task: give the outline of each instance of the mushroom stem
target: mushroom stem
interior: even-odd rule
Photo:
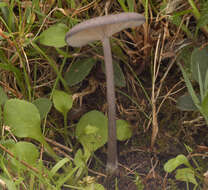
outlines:
[[[108,144],[107,161],[107,165],[106,167],[107,173],[111,174],[116,173],[117,169],[118,169],[117,152],[116,123],[116,116],[115,99],[115,95],[114,76],[111,50],[110,41],[108,37],[104,37],[102,41],[104,51],[105,71],[106,75],[107,93],[108,113]]]

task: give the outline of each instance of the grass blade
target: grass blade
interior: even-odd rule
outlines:
[[[190,81],[187,75],[187,74],[181,65],[179,63],[179,66],[182,72],[184,80],[186,84],[188,91],[192,98],[194,103],[195,104],[198,109],[200,105],[200,102],[196,94]]]

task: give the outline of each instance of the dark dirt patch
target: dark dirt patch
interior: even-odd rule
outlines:
[[[116,186],[120,190],[139,190],[143,188],[144,190],[179,189],[186,189],[185,183],[176,181],[174,172],[167,175],[163,168],[165,163],[170,159],[175,157],[179,154],[188,155],[184,143],[190,146],[194,149],[199,145],[207,145],[205,134],[208,134],[208,129],[204,126],[204,122],[202,121],[194,123],[184,123],[185,120],[189,121],[193,118],[199,117],[199,113],[189,113],[179,111],[176,107],[174,99],[178,97],[174,95],[165,101],[158,114],[158,119],[159,131],[155,145],[153,150],[150,150],[151,134],[151,126],[147,128],[148,121],[141,110],[151,114],[151,107],[148,103],[140,87],[135,84],[136,90],[131,89],[132,85],[121,90],[127,94],[140,105],[142,109],[138,108],[130,99],[117,92],[117,117],[127,120],[131,124],[134,136],[129,141],[125,142],[119,142],[118,146],[119,156],[119,175],[115,178],[108,181],[108,185],[107,187],[106,177],[99,176],[99,173],[105,174],[106,152],[106,147],[96,151],[95,155],[104,164],[102,165],[94,159],[92,161],[89,168],[98,173],[98,174],[92,173],[90,174],[99,178],[98,182],[104,185],[109,190],[116,190]],[[101,83],[97,81],[99,85],[94,93],[88,95],[83,97],[83,103],[81,107],[74,105],[74,108],[77,112],[73,110],[69,113],[70,117],[76,112],[76,113],[71,122],[76,123],[83,114],[94,109],[106,112],[105,83]],[[165,95],[172,87],[176,83],[175,79],[176,75],[171,74],[164,86],[165,86],[160,93]],[[145,79],[147,73],[144,73],[144,79],[141,75],[141,79],[147,87],[146,89],[149,94],[150,92],[149,81]],[[204,166],[207,165],[204,161],[200,161]],[[91,77],[95,74],[92,73],[90,77]],[[195,126],[199,123],[199,127]],[[86,87],[79,87],[84,89]]]
[[[126,88],[120,89],[131,97],[131,100],[117,91],[117,117],[120,119],[125,119],[131,124],[133,132],[133,137],[126,142],[118,142],[119,162],[119,167],[120,171],[118,176],[110,181],[107,186],[106,178],[98,173],[105,174],[106,152],[106,146],[95,152],[96,157],[101,160],[102,164],[93,159],[89,167],[98,174],[88,172],[92,175],[98,177],[98,182],[104,185],[109,190],[116,190],[116,186],[120,190],[141,190],[139,189],[149,190],[186,189],[185,183],[181,182],[175,180],[175,173],[166,174],[163,168],[165,163],[170,159],[175,157],[180,154],[189,155],[184,144],[191,146],[196,153],[197,151],[197,145],[208,146],[207,138],[208,129],[204,124],[203,119],[195,122],[187,122],[199,117],[199,113],[189,112],[182,112],[177,109],[175,103],[175,99],[177,99],[178,95],[173,95],[164,102],[157,116],[158,118],[159,131],[155,145],[153,150],[150,150],[151,134],[151,125],[148,129],[148,120],[144,115],[143,111],[150,115],[151,111],[151,106],[145,98],[144,94],[141,89],[137,84],[133,88],[132,86],[135,82],[134,80],[130,86],[128,83]],[[94,78],[97,80],[98,86],[94,92],[83,97],[82,103],[81,107],[78,102],[76,102],[69,114],[69,125],[77,123],[82,115],[87,112],[94,109],[99,110],[105,113],[107,108],[105,94],[105,82],[101,83],[98,79]],[[164,87],[161,92],[161,97],[165,96],[174,85],[179,78],[177,71],[175,75],[171,69],[172,73],[164,84]],[[146,87],[148,94],[151,94],[150,82],[145,77],[150,75],[146,72],[141,75],[141,79]],[[202,160],[200,156],[197,161],[206,169],[208,166],[207,159]],[[80,87],[80,89],[85,89],[88,85],[86,80]],[[141,107],[134,104],[132,100],[136,101]],[[94,72],[89,77],[94,77]],[[157,107],[159,106],[160,100],[159,98]],[[179,93],[183,94],[185,90]],[[130,79],[129,72],[127,74]]]

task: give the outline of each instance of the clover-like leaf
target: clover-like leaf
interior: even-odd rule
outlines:
[[[107,141],[108,128],[107,125],[107,119],[104,114],[98,111],[94,110],[92,111],[91,111],[82,116],[77,125],[75,133],[76,133],[76,137],[83,146],[85,148],[92,152],[103,146]]]

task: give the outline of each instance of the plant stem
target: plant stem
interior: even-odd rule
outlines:
[[[200,13],[197,8],[193,0],[188,0],[190,5],[191,5],[192,9],[193,9],[193,13],[198,21],[199,17],[200,19]]]
[[[67,126],[68,128],[67,123],[67,113],[68,112],[64,113],[63,117],[64,115],[64,135],[65,143],[66,141],[72,150],[73,148],[73,146],[70,139],[71,135],[69,138],[68,133]]]
[[[60,80],[62,83],[64,87],[67,92],[70,92],[69,87],[68,87],[66,82],[63,77],[62,77],[60,72],[59,72],[58,68],[53,60],[48,57],[43,50],[34,43],[32,41],[31,44],[40,54],[46,58],[49,64],[54,70],[54,71],[57,75],[57,76]]]
[[[108,143],[107,162],[107,167],[106,169],[109,174],[112,174],[116,172],[118,168],[117,150],[116,131],[116,117],[115,98],[115,93],[114,80],[114,76],[112,60],[112,56],[111,52],[110,41],[108,37],[104,37],[103,41],[102,42],[104,51],[105,69],[106,76],[107,90],[108,113]]]
[[[58,162],[60,160],[59,156],[57,156],[53,149],[52,149],[48,143],[44,140],[42,142],[44,146],[44,149],[45,147],[50,156],[51,156],[55,159],[54,160]]]

